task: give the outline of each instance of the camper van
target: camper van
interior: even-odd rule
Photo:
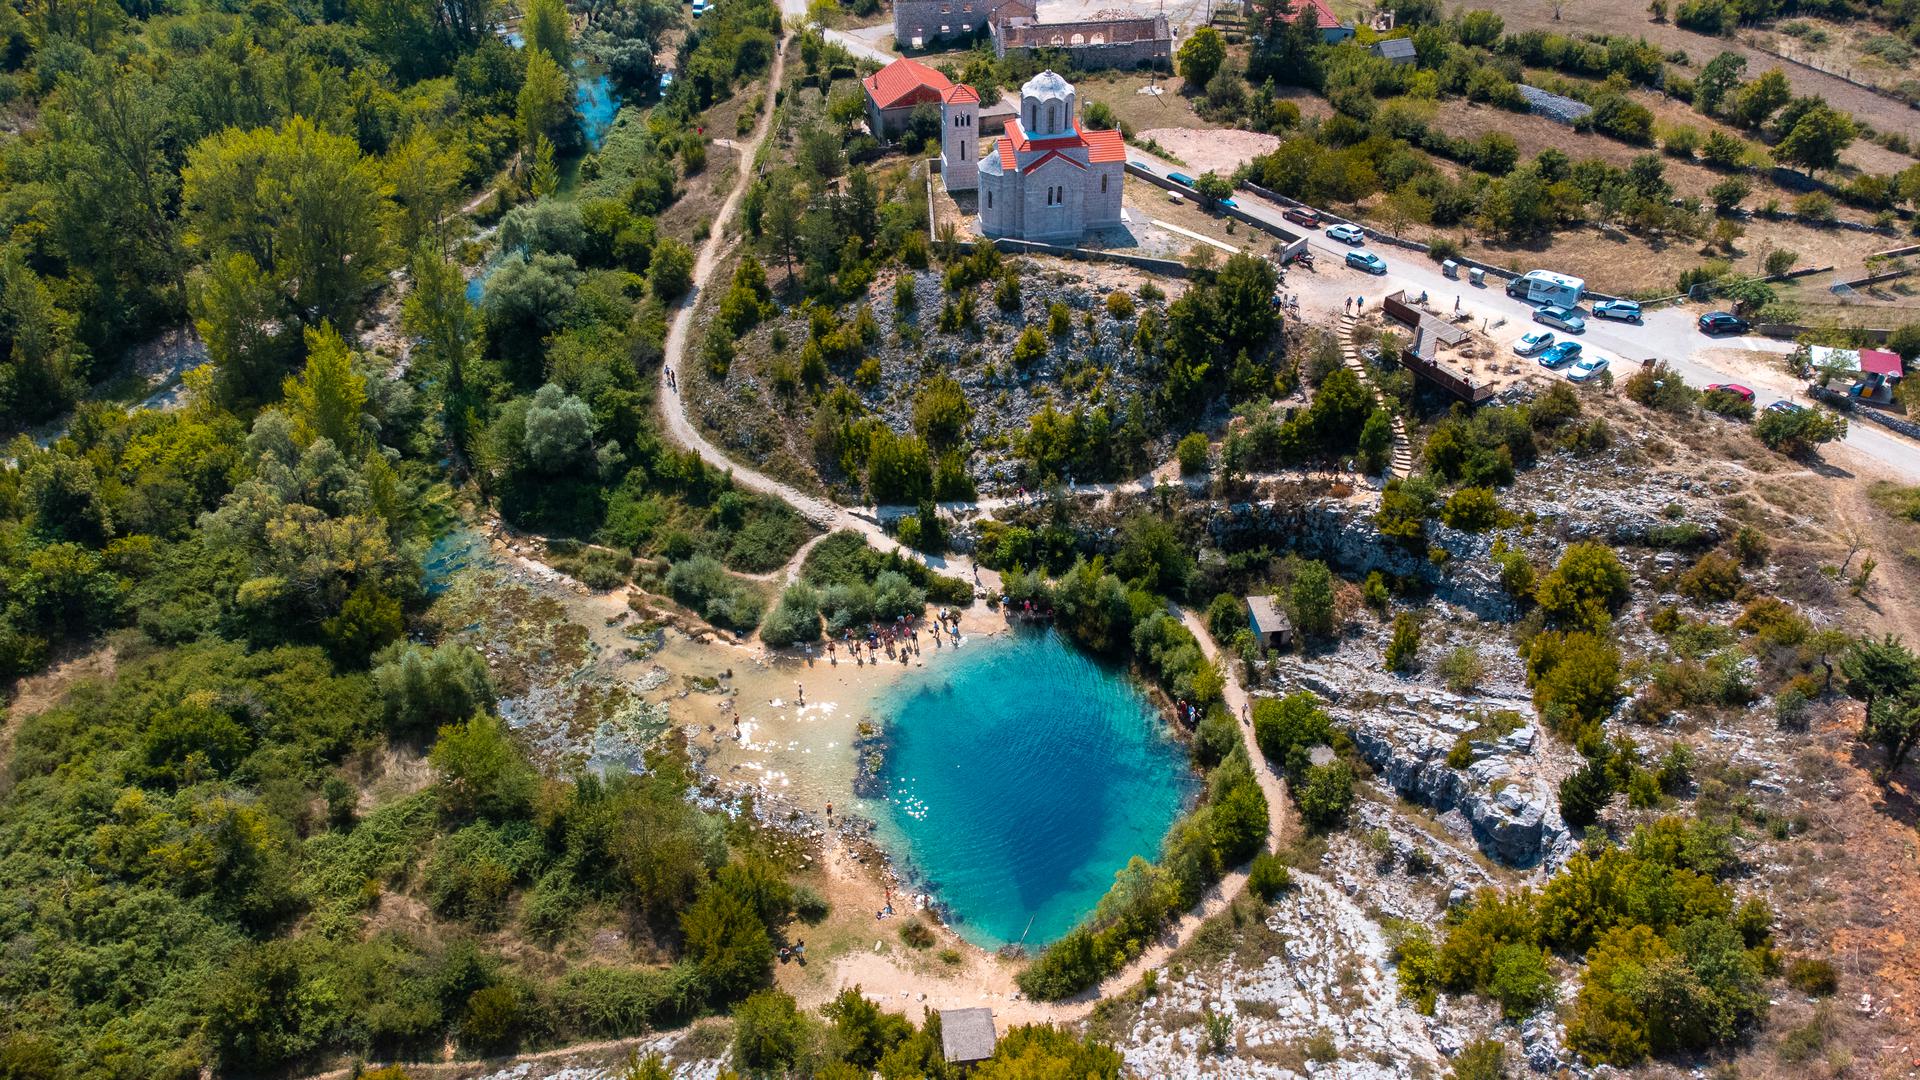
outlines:
[[[1584,292],[1584,280],[1543,270],[1534,270],[1508,283],[1506,290],[1508,295],[1534,303],[1570,308],[1577,306]]]

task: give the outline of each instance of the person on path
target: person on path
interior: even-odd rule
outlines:
[[[796,681],[796,686],[797,702],[801,707],[805,707],[804,688],[800,682]]]
[[[1364,311],[1364,296],[1357,297],[1357,309]]]
[[[1344,299],[1343,307],[1346,312],[1351,313],[1352,309],[1352,302],[1353,298],[1350,296]]]

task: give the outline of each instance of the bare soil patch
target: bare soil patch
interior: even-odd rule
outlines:
[[[27,718],[59,705],[75,686],[83,682],[111,677],[116,669],[117,651],[112,645],[103,645],[54,665],[43,672],[21,679],[13,686],[8,704],[0,718],[0,790],[9,785],[6,766],[10,761],[13,742],[21,723]]]
[[[1157,128],[1140,132],[1140,138],[1153,140],[1201,172],[1213,171],[1225,176],[1259,155],[1266,154],[1279,145],[1281,139],[1272,135],[1229,129],[1204,131],[1185,128]]]

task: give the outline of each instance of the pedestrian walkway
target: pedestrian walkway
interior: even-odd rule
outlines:
[[[1354,338],[1358,323],[1356,315],[1350,312],[1342,315],[1340,323],[1340,346],[1344,364],[1368,387],[1376,402],[1386,407],[1385,399],[1374,382],[1363,358],[1359,353]],[[1410,442],[1403,419],[1397,414],[1391,414],[1392,448],[1387,477],[1407,478],[1413,474],[1414,466]]]

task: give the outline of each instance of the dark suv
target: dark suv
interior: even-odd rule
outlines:
[[[1748,322],[1730,313],[1724,312],[1710,312],[1700,316],[1697,322],[1698,327],[1703,333],[1713,334],[1746,332],[1749,328]]]

